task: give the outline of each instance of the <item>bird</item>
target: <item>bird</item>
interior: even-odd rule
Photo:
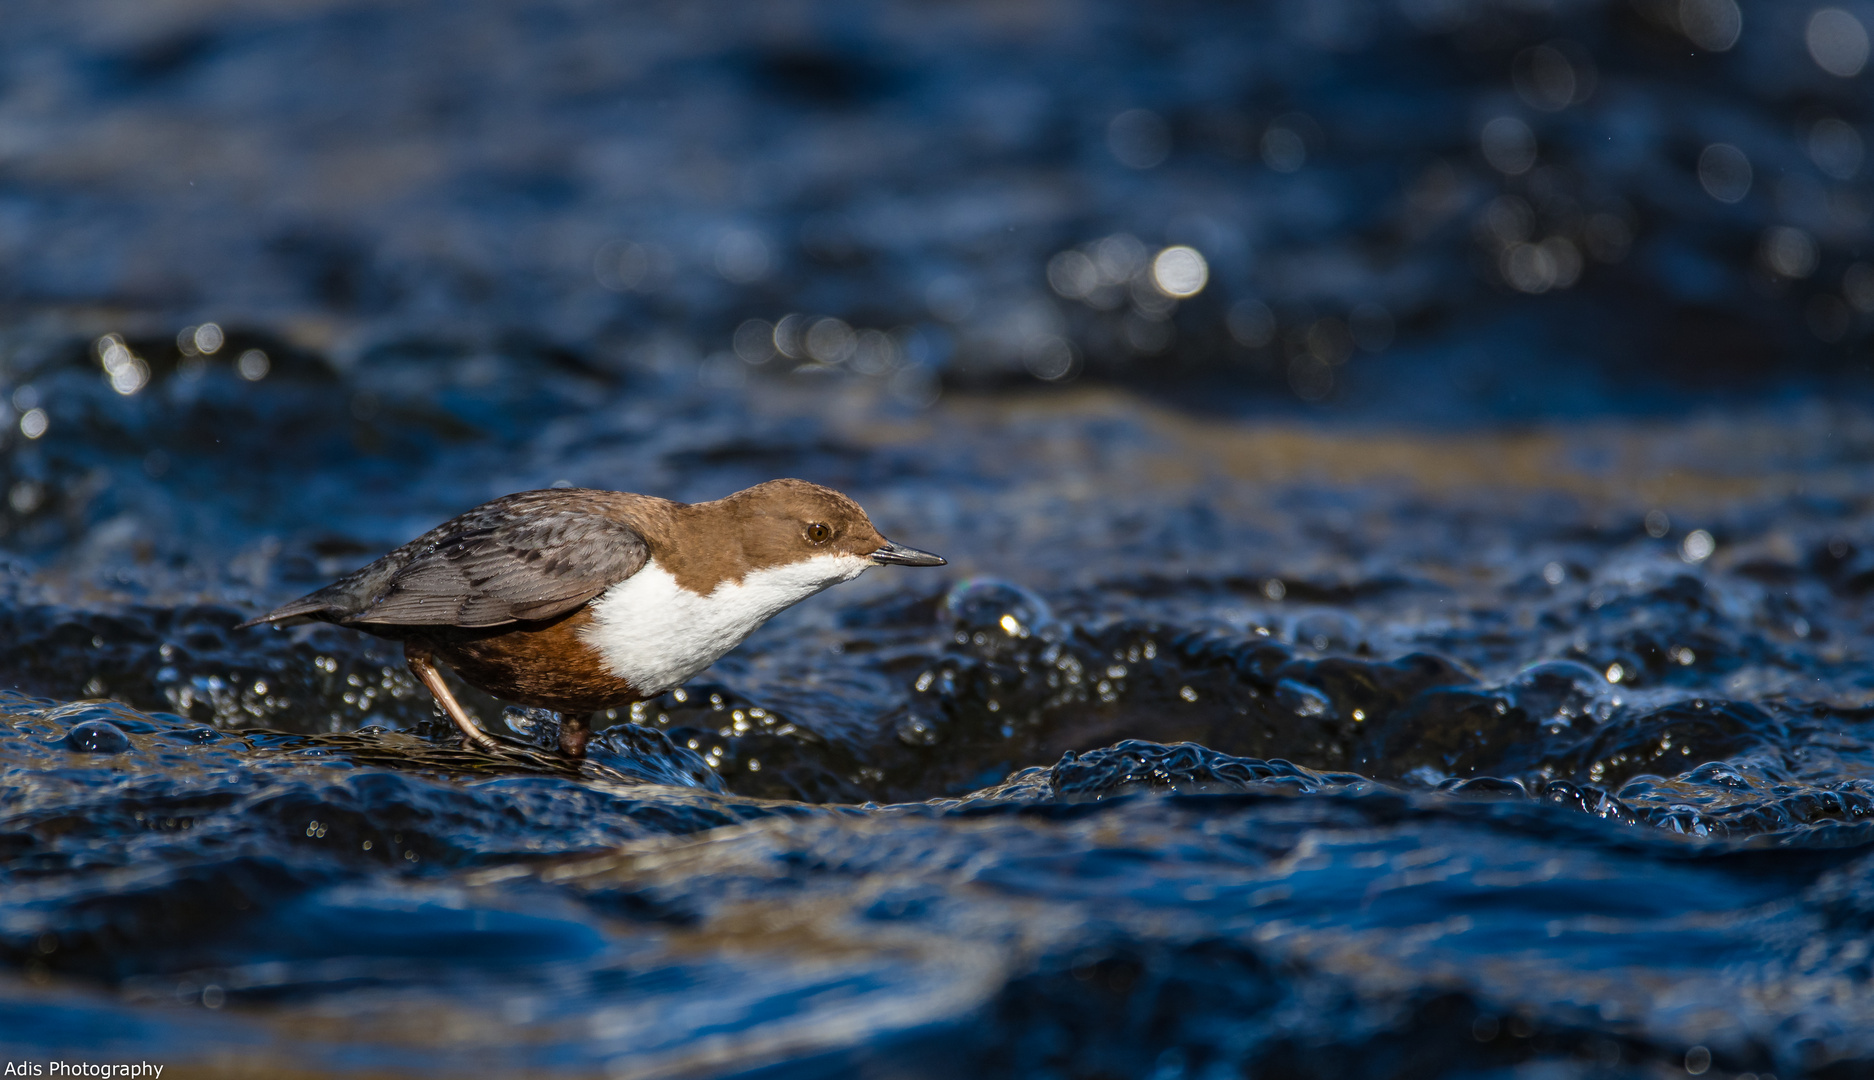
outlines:
[[[498,699],[561,713],[558,749],[569,757],[583,757],[591,732],[589,714],[647,699],[676,688],[732,650],[768,619],[804,599],[880,565],[944,566],[946,559],[886,540],[857,503],[843,493],[803,480],[778,478],[712,501],[687,504],[635,493],[583,488],[554,488],[509,494],[468,510],[338,580],[236,627],[321,621],[402,642],[407,667],[471,746],[493,752],[500,745],[470,719],[439,674],[438,662]]]

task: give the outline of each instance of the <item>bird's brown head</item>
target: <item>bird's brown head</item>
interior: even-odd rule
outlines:
[[[945,565],[941,557],[892,543],[880,534],[858,504],[840,492],[802,480],[780,479],[758,484],[712,504],[724,508],[738,524],[743,556],[751,565],[772,566],[823,556],[846,556],[864,560],[870,565],[891,564],[918,566]]]

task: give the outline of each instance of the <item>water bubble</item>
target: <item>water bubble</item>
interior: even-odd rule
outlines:
[[[1536,722],[1568,726],[1578,719],[1594,717],[1596,706],[1607,694],[1607,678],[1581,662],[1569,660],[1550,660],[1531,665],[1522,671],[1503,688],[1510,701]]]
[[[1810,127],[1806,148],[1811,159],[1824,174],[1834,179],[1845,181],[1854,179],[1861,169],[1864,155],[1864,143],[1858,131],[1844,121],[1834,118],[1823,118]]]
[[[1671,525],[1669,516],[1662,510],[1656,508],[1648,511],[1643,520],[1643,526],[1647,534],[1655,539],[1665,537],[1670,531]]]
[[[990,578],[972,578],[959,582],[946,593],[944,606],[958,633],[966,635],[987,634],[990,641],[1028,638],[1036,635],[1051,641],[1060,638],[1060,630],[1047,603],[1035,593],[1009,582]]]
[[[1840,8],[1825,8],[1814,12],[1806,27],[1805,42],[1813,61],[1826,72],[1839,77],[1848,78],[1859,74],[1867,63],[1870,45],[1867,30],[1856,16]]]
[[[1169,297],[1186,298],[1201,292],[1208,280],[1208,265],[1202,254],[1194,248],[1182,245],[1164,248],[1152,261],[1152,279],[1157,288]]]
[[[1713,52],[1727,51],[1734,46],[1741,33],[1742,14],[1735,0],[1680,0],[1678,11],[1679,25],[1686,37],[1701,49]]]
[[[1710,1069],[1712,1062],[1712,1056],[1708,1048],[1702,1045],[1695,1045],[1686,1052],[1684,1059],[1685,1072],[1694,1076],[1702,1075]]]
[[[47,412],[42,408],[32,408],[25,411],[21,417],[18,425],[22,435],[29,440],[36,440],[45,434],[49,427],[49,418]]]
[[[1286,596],[1286,585],[1280,578],[1269,578],[1262,583],[1262,593],[1268,599],[1274,601],[1281,601]]]
[[[1140,170],[1148,170],[1162,163],[1168,156],[1171,146],[1171,132],[1164,120],[1155,113],[1144,109],[1133,109],[1120,113],[1109,123],[1107,131],[1107,145],[1115,159],[1127,167]]]
[[[1682,556],[1685,562],[1696,564],[1710,557],[1715,552],[1715,540],[1707,530],[1699,529],[1688,533],[1682,542]]]
[[[103,720],[88,720],[72,726],[63,743],[70,750],[89,753],[114,754],[125,752],[132,748],[132,743],[126,734],[115,725]]]
[[[1317,651],[1325,651],[1331,647],[1353,647],[1359,644],[1363,636],[1361,623],[1349,614],[1332,611],[1315,611],[1295,620],[1291,629],[1293,640],[1311,645]]]
[[[937,723],[932,719],[913,714],[898,721],[894,729],[894,734],[901,742],[914,747],[928,747],[936,745],[941,739],[941,733]]]
[[[1273,695],[1277,702],[1298,716],[1309,718],[1330,717],[1334,715],[1333,703],[1326,693],[1317,688],[1294,679],[1283,679],[1276,684]]]
[[[1268,345],[1274,338],[1276,323],[1272,310],[1263,302],[1253,299],[1243,299],[1232,305],[1226,316],[1227,329],[1233,338],[1241,345],[1252,348],[1258,348]]]
[[[1533,167],[1537,156],[1537,143],[1533,131],[1521,120],[1515,117],[1503,116],[1490,120],[1482,129],[1480,139],[1481,150],[1487,162],[1498,171],[1509,176],[1521,175]]]
[[[248,349],[241,353],[236,364],[237,370],[241,377],[248,381],[260,381],[268,375],[271,366],[269,357],[264,351],[257,349]]]
[[[1738,203],[1749,193],[1753,180],[1753,171],[1749,160],[1740,149],[1728,143],[1717,143],[1706,146],[1698,159],[1697,172],[1701,186],[1712,198],[1725,203]]]
[[[1618,684],[1628,675],[1622,664],[1616,662],[1609,665],[1605,672],[1605,681],[1612,684]]]
[[[1770,270],[1784,278],[1803,279],[1813,274],[1819,262],[1819,250],[1815,240],[1807,231],[1790,226],[1775,226],[1765,230],[1760,250],[1763,261]]]
[[[1558,562],[1551,561],[1542,568],[1542,577],[1550,586],[1560,586],[1566,578],[1566,569]]]

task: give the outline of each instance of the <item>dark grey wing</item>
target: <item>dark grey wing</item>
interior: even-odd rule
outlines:
[[[579,606],[640,569],[649,556],[643,537],[626,522],[568,506],[573,492],[558,490],[506,496],[462,515],[329,586],[254,621],[269,622],[303,616],[344,624],[435,625],[482,627],[555,617]]]

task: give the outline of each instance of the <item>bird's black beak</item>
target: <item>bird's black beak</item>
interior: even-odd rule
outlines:
[[[872,553],[869,557],[875,564],[893,564],[909,566],[939,566],[946,565],[946,560],[936,555],[907,547],[887,541],[884,545]]]

